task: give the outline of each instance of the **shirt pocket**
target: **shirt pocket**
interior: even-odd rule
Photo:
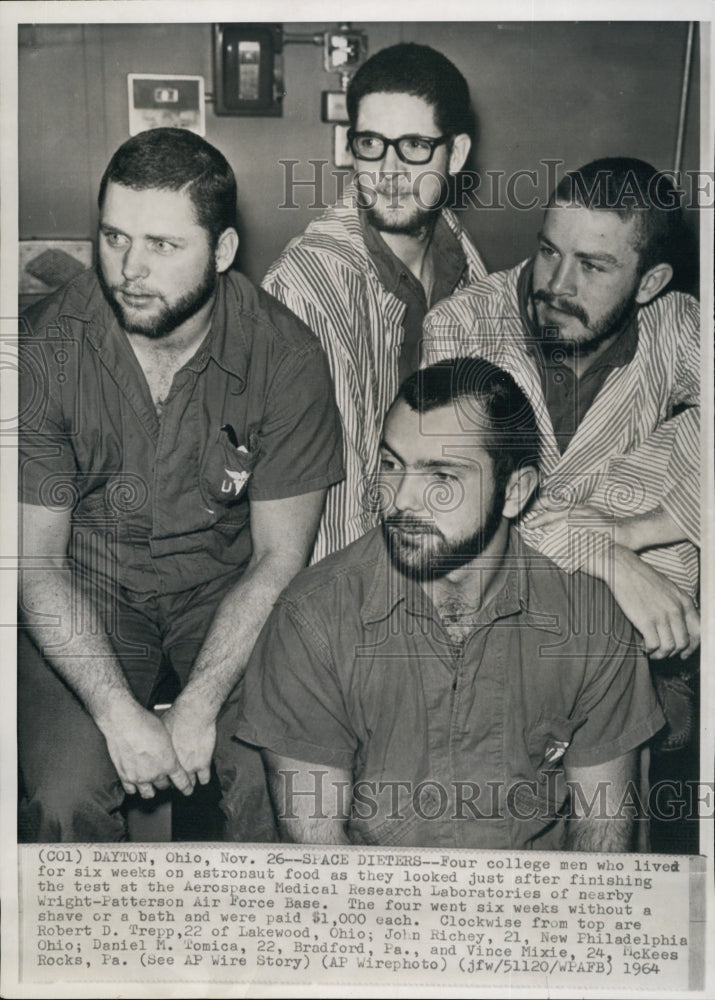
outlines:
[[[241,444],[234,444],[225,430],[221,429],[207,446],[202,457],[200,473],[200,490],[205,504],[213,511],[223,511],[247,499],[247,487],[258,457],[258,443],[256,434],[250,435],[249,448]]]

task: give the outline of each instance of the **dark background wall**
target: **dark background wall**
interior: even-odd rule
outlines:
[[[572,23],[388,22],[353,25],[367,30],[369,53],[402,40],[431,44],[452,59],[467,77],[481,129],[470,165],[482,177],[481,208],[470,203],[460,215],[492,270],[511,265],[530,253],[542,212],[498,205],[505,200],[505,179],[519,170],[538,170],[536,193],[530,181],[522,179],[515,191],[520,200],[546,196],[549,177],[542,160],[562,160],[567,170],[598,156],[620,154],[642,157],[660,168],[672,168],[687,29],[686,23]],[[23,25],[19,30],[19,114],[20,238],[85,238],[95,236],[97,185],[111,153],[128,136],[127,73],[203,74],[207,92],[213,92],[211,24]],[[284,209],[285,159],[299,160],[294,177],[304,179],[314,175],[308,160],[325,158],[323,198],[329,203],[337,190],[332,171],[332,126],[320,122],[320,91],[337,88],[337,75],[324,72],[320,47],[294,44],[285,46],[285,94],[283,118],[217,117],[210,102],[206,106],[206,138],[222,150],[238,175],[242,244],[239,263],[249,276],[258,281],[290,237],[300,232],[315,214],[309,189],[296,189],[297,209]],[[699,149],[698,62],[696,44],[682,168],[697,171]],[[331,27],[330,23],[285,23],[284,30],[309,34]]]

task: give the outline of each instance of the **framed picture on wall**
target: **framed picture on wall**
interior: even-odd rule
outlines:
[[[205,136],[204,76],[169,76],[158,74],[138,74],[128,73],[129,133],[132,136],[149,129],[160,127],[176,127],[185,128],[201,136]]]
[[[47,295],[93,265],[93,244],[91,240],[50,240],[34,239],[19,241],[19,295]]]

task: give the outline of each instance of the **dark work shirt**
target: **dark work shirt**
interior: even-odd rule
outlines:
[[[518,292],[520,314],[525,330],[531,334],[530,351],[538,366],[546,405],[560,452],[564,453],[585,415],[613,369],[624,366],[634,358],[638,343],[638,327],[635,315],[629,316],[613,341],[604,352],[579,378],[565,362],[563,348],[559,339],[546,339],[538,328],[531,299],[533,262],[526,265],[519,277]]]
[[[366,247],[377,269],[380,280],[387,291],[395,295],[406,307],[403,320],[404,338],[399,360],[399,378],[400,382],[419,368],[423,320],[429,308],[436,303],[454,292],[467,266],[466,258],[459,241],[441,216],[437,219],[430,247],[433,257],[434,276],[431,297],[428,303],[423,285],[393,252],[377,230],[361,214],[361,221]]]
[[[254,501],[279,500],[324,488],[342,478],[341,428],[325,353],[314,334],[279,302],[235,271],[220,278],[209,334],[193,356],[176,372],[159,420],[146,381],[125,334],[103,296],[94,272],[86,272],[28,312],[21,344],[20,405],[20,490],[23,503],[72,509],[72,552],[76,566],[116,581],[135,596],[179,593],[246,568],[251,557],[250,504]]]
[[[349,821],[352,840],[385,845],[485,848],[556,848],[562,845],[563,824],[556,817],[565,793],[560,761],[574,767],[594,766],[616,758],[639,745],[662,726],[662,717],[635,634],[605,586],[590,576],[564,573],[512,533],[497,594],[469,620],[473,630],[458,644],[446,633],[437,611],[419,584],[393,567],[379,527],[299,575],[278,600],[257,641],[245,677],[244,699],[236,732],[241,739],[299,761],[347,770],[366,796]],[[471,799],[481,816],[464,803]]]

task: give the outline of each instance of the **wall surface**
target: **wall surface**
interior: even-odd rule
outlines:
[[[492,269],[510,266],[530,253],[542,212],[504,205],[507,179],[518,171],[537,170],[536,192],[530,179],[522,177],[514,191],[520,201],[545,197],[550,178],[542,160],[563,160],[565,170],[602,155],[633,155],[650,161],[660,168],[672,168],[687,27],[684,23],[576,23],[389,22],[354,25],[367,31],[370,53],[401,40],[431,44],[452,59],[467,76],[479,122],[479,138],[469,166],[480,174],[479,206],[468,199],[461,217]],[[96,192],[103,169],[115,148],[128,136],[127,73],[203,74],[207,92],[213,92],[211,24],[84,25],[20,26],[19,111],[20,238],[85,238],[95,235]],[[322,199],[329,204],[337,189],[332,166],[332,126],[320,122],[320,91],[337,88],[337,75],[324,72],[320,47],[295,43],[284,47],[286,92],[282,118],[217,117],[210,102],[206,107],[207,138],[225,153],[238,176],[241,235],[240,266],[257,281],[290,238],[300,232],[317,213],[309,188],[295,189],[297,209],[285,209],[285,160],[297,160],[293,175],[300,180],[316,176],[309,160],[324,159]],[[695,58],[682,169],[698,169],[698,63]],[[329,24],[285,23],[284,30],[309,34],[326,29]]]

